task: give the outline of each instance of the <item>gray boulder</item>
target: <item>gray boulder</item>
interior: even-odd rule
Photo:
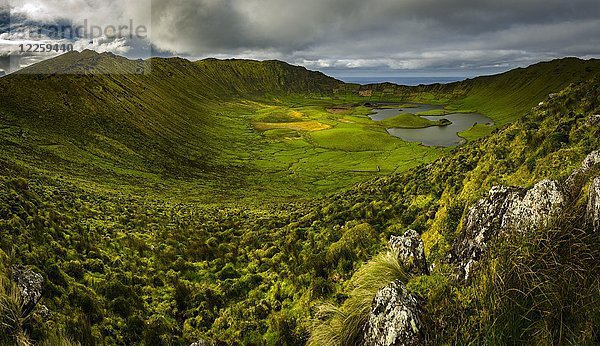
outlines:
[[[370,314],[364,328],[363,339],[363,345],[368,346],[379,346],[424,345],[423,327],[419,317],[420,313],[419,305],[417,299],[409,293],[400,282],[393,282],[379,290],[374,299]]]
[[[596,177],[592,182],[589,188],[588,195],[588,201],[586,215],[588,223],[596,232],[600,231],[600,177]]]
[[[482,199],[469,209],[463,221],[463,227],[450,255],[450,261],[458,264],[460,274],[464,279],[468,279],[472,266],[481,256],[491,240],[503,232],[510,231],[525,231],[546,226],[563,211],[566,205],[574,201],[581,192],[582,187],[589,182],[590,178],[600,172],[600,151],[594,151],[587,156],[579,168],[574,171],[564,182],[545,180],[541,181],[528,191],[522,188],[497,186],[492,188],[488,196]],[[598,184],[595,179],[590,188],[587,215],[594,228],[598,229],[599,218],[597,190]]]
[[[458,263],[462,276],[467,279],[473,262],[479,259],[487,247],[489,242],[499,231],[504,223],[504,217],[513,205],[523,198],[525,194],[525,190],[513,187],[496,186],[491,188],[488,196],[480,200],[468,210],[464,220],[462,230],[453,247],[450,260],[454,262]]]
[[[499,234],[508,230],[525,231],[545,226],[556,216],[561,212],[568,199],[566,194],[561,184],[555,181],[543,180],[529,190],[513,187],[496,186],[491,189],[489,195],[470,208],[465,217],[461,233],[454,245],[450,258],[452,262],[458,262],[460,274],[465,281],[469,277],[472,265],[479,259],[487,247],[489,242]]]
[[[547,226],[550,220],[554,217],[562,210],[565,205],[567,200],[567,195],[559,182],[547,180],[543,180],[538,183],[531,189],[527,191],[523,198],[514,200],[511,204],[503,218],[502,229],[512,228],[515,229],[529,229]]]
[[[41,274],[36,273],[29,269],[23,266],[14,266],[12,270],[13,279],[19,289],[25,307],[24,310],[28,313],[32,311],[42,296],[42,288],[44,279]]]
[[[588,173],[592,170],[599,167],[597,167],[600,163],[600,151],[596,150],[596,151],[591,152],[584,160],[581,166],[578,170],[579,172]]]
[[[405,264],[409,272],[416,274],[428,274],[428,268],[424,250],[424,244],[419,234],[415,230],[409,229],[401,236],[394,236],[392,235],[389,241],[389,247],[393,252],[397,253],[399,261]]]

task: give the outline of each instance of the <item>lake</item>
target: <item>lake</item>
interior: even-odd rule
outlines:
[[[439,105],[417,104],[409,104],[413,107],[407,108],[399,108],[373,109],[374,114],[368,116],[373,120],[378,121],[393,117],[400,114],[406,114],[408,113],[415,114],[444,108],[444,106]],[[384,105],[384,103],[381,104]]]
[[[453,113],[448,115],[438,116],[422,116],[423,118],[434,121],[444,119],[449,120],[452,124],[445,126],[433,126],[425,128],[416,129],[394,128],[388,129],[389,134],[407,141],[418,142],[426,146],[432,146],[449,147],[463,144],[467,141],[459,136],[458,133],[467,130],[476,124],[482,124],[493,125],[494,123],[492,119],[483,115],[475,113]],[[443,109],[444,106],[419,104],[414,104],[415,108],[373,109],[374,114],[369,115],[370,118],[377,121],[386,119],[404,113],[410,113],[414,114],[437,109]]]

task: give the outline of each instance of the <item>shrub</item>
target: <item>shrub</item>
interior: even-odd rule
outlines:
[[[84,277],[85,271],[83,266],[80,261],[70,261],[65,264],[64,269],[66,273],[70,276],[75,279],[80,280]]]

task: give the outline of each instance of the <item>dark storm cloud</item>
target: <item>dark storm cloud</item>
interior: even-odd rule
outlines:
[[[368,70],[406,70],[427,72],[500,70],[562,56],[600,57],[600,1],[594,0],[302,0],[152,0],[151,20],[147,15],[150,1],[145,0],[127,1],[126,6],[102,5],[93,14],[108,20],[117,16],[130,16],[152,27],[151,44],[164,54],[182,55],[190,57],[208,57],[275,58],[329,71]],[[89,16],[84,7],[73,6],[74,1],[60,0],[18,0],[49,6],[55,15],[76,21]],[[106,3],[99,0],[85,0],[86,3]]]
[[[353,39],[386,38],[392,41],[403,40],[416,41],[422,38],[447,38],[451,34],[458,38],[477,36],[483,33],[509,29],[517,25],[549,24],[598,19],[599,5],[598,0],[584,0],[566,1],[562,0],[496,1],[460,1],[405,0],[401,1],[379,0],[282,1],[278,0],[225,0],[163,1],[155,0],[153,10],[154,25],[158,29],[168,28],[176,30],[169,35],[200,44],[196,47],[223,49],[254,48],[261,49],[275,47],[293,51],[301,49],[308,45],[315,45],[340,39],[346,42]]]
[[[321,1],[229,0],[221,1],[201,0],[182,2],[154,0],[153,25],[155,44],[164,49],[196,56],[235,56],[265,58],[279,58],[313,67],[330,70],[354,68],[369,68],[459,70],[493,68],[504,69],[541,60],[568,55],[587,57],[600,55],[600,2],[596,0],[526,0],[484,1],[450,0],[445,1],[421,0],[341,0]]]

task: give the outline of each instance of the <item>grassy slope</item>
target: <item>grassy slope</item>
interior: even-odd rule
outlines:
[[[414,87],[397,86],[388,83],[365,86],[351,85],[346,86],[345,92],[352,90],[373,90],[373,96],[364,98],[373,101],[391,97],[405,101],[446,103],[458,108],[474,110],[490,117],[501,127],[521,117],[540,102],[546,99],[549,94],[559,92],[573,82],[587,80],[597,75],[600,71],[600,60],[594,59],[584,61],[575,58],[562,59],[539,63],[525,68],[516,69],[499,75],[480,77],[460,82],[443,85],[420,86]]]
[[[329,92],[339,82],[323,75],[278,62],[228,61],[205,60],[193,63],[182,59],[154,59],[144,62],[133,61],[110,55],[88,52],[71,53],[32,67],[28,72],[43,72],[59,70],[59,74],[24,74],[12,75],[0,80],[0,109],[5,123],[11,127],[4,137],[11,145],[6,153],[15,159],[22,157],[35,167],[38,161],[45,161],[49,171],[57,171],[83,178],[94,176],[116,178],[130,183],[134,188],[140,184],[161,184],[168,178],[186,179],[201,178],[208,185],[214,184],[216,188],[241,186],[239,181],[256,170],[249,162],[251,154],[244,149],[250,145],[260,146],[258,135],[249,131],[249,125],[243,114],[253,111],[253,107],[239,103],[240,92],[249,97],[268,94],[284,96],[289,93],[322,95]],[[151,73],[139,75],[124,74],[142,68]],[[227,172],[236,178],[228,179],[222,172]]]
[[[356,107],[338,114],[326,111],[329,107],[373,99],[449,102],[452,109],[474,108],[504,124],[543,96],[571,80],[581,78],[595,72],[596,61],[565,60],[446,86],[402,87],[387,84],[362,88],[374,88],[374,97],[366,98],[357,95],[358,86],[343,84],[322,74],[276,61],[217,60],[211,59],[193,62],[182,59],[152,59],[148,61],[131,61],[117,56],[86,51],[81,53],[70,53],[31,67],[26,71],[43,74],[17,74],[0,79],[0,108],[6,129],[1,134],[8,145],[3,154],[13,160],[25,161],[32,167],[63,175],[93,188],[100,184],[109,190],[116,186],[141,193],[149,186],[155,191],[201,198],[209,192],[236,198],[262,191],[265,196],[312,196],[337,189],[373,176],[406,170],[439,157],[445,150],[414,145],[389,136],[366,117],[368,107]],[[383,126],[419,127],[433,125],[421,118],[404,116],[400,119],[389,120]],[[473,140],[487,132],[475,129],[464,135]],[[551,71],[559,71],[562,77],[556,77]]]
[[[490,116],[500,125],[504,125],[523,115],[540,102],[545,100],[550,93],[557,93],[575,81],[588,79],[600,73],[600,60],[582,61],[573,57],[549,62],[540,63],[526,69],[517,69],[498,76],[481,77],[468,82],[469,88],[467,96],[457,103],[466,108],[474,108],[483,113]]]
[[[490,248],[491,253],[480,268],[475,279],[466,284],[456,280],[456,273],[444,262],[453,241],[457,237],[464,212],[495,185],[509,185],[529,187],[543,179],[566,178],[591,151],[600,149],[600,128],[589,123],[589,117],[600,112],[600,79],[596,78],[582,83],[576,83],[527,113],[523,118],[488,137],[461,147],[431,165],[423,166],[413,172],[384,178],[364,184],[336,198],[328,208],[346,215],[344,209],[361,205],[372,213],[355,216],[362,221],[366,221],[384,234],[398,234],[409,228],[422,232],[428,262],[437,264],[431,275],[404,279],[410,290],[424,299],[429,339],[433,344],[509,344],[562,343],[595,344],[600,326],[597,278],[600,268],[596,261],[585,261],[589,253],[597,254],[600,250],[599,236],[582,222],[584,197],[578,201],[580,206],[568,211],[552,228],[511,234],[505,242]],[[361,318],[358,313],[371,302],[356,304],[360,296],[328,309],[336,311],[327,322],[315,324],[314,342],[346,335],[355,335],[357,327],[348,322]],[[379,282],[370,287],[374,291],[386,283]],[[361,274],[360,269],[355,275],[376,275],[378,271]],[[346,287],[345,293],[353,295],[352,287]],[[330,219],[334,220],[340,216],[332,215]]]
[[[83,343],[130,344],[136,343],[185,345],[204,337],[226,344],[300,344],[306,341],[310,318],[319,300],[337,303],[345,300],[351,274],[393,234],[399,234],[409,227],[423,232],[430,260],[444,258],[464,209],[496,183],[529,185],[538,180],[568,174],[590,150],[599,148],[599,130],[585,125],[585,116],[599,111],[598,80],[574,87],[523,119],[481,141],[454,150],[435,163],[359,185],[326,198],[304,203],[270,205],[256,195],[260,208],[249,205],[212,207],[188,202],[173,190],[157,198],[144,183],[134,195],[122,185],[123,175],[135,182],[151,164],[163,163],[159,150],[187,155],[186,146],[199,145],[198,152],[208,152],[200,144],[209,137],[189,138],[191,143],[170,142],[194,126],[206,136],[215,133],[226,136],[230,128],[246,135],[217,143],[233,149],[263,137],[250,127],[254,116],[264,117],[263,106],[277,112],[289,108],[337,125],[328,130],[301,134],[301,140],[276,139],[274,143],[249,148],[257,166],[245,175],[265,185],[272,181],[271,164],[279,175],[290,174],[278,168],[300,158],[314,160],[312,165],[297,161],[298,175],[282,182],[300,179],[314,170],[342,182],[348,175],[329,171],[333,161],[372,169],[377,156],[363,146],[393,147],[388,136],[377,142],[363,136],[368,129],[381,134],[382,128],[370,129],[366,106],[355,108],[352,113],[326,114],[331,104],[365,99],[349,95],[333,99],[308,98],[295,94],[282,94],[258,104],[211,100],[205,84],[194,85],[208,94],[193,95],[188,87],[194,82],[188,73],[170,76],[172,64],[183,64],[174,70],[196,69],[184,60],[157,60],[157,75],[140,77],[152,82],[151,95],[182,97],[158,110],[137,111],[132,99],[146,87],[134,76],[72,76],[39,80],[34,76],[0,79],[1,88],[11,94],[2,96],[0,178],[0,255],[4,263],[27,264],[44,274],[46,286],[43,301],[50,308],[56,326]],[[430,300],[430,307],[443,306],[438,337],[453,340],[471,321],[454,312],[471,313],[473,297],[447,284],[448,279],[440,271],[428,282],[413,281],[414,289]],[[166,176],[188,168],[191,174],[211,171],[181,160],[171,170],[165,163],[150,179],[164,185],[175,179],[174,185],[186,183],[180,176]],[[29,333],[42,340],[49,327],[36,315],[26,323]],[[115,171],[122,175],[109,182],[122,192],[114,196],[96,190],[92,180],[101,178],[104,187]],[[243,162],[237,153],[218,152],[206,162]],[[186,121],[172,123],[168,118],[149,119],[150,127],[145,127],[144,115],[158,116],[164,111]],[[101,152],[89,149],[100,147],[90,134],[99,131],[111,140],[100,138],[111,145]],[[230,183],[218,168],[206,179],[216,185]],[[184,113],[217,103],[222,113]],[[400,146],[398,158],[423,154]],[[58,144],[46,140],[65,130],[71,143],[57,135]],[[105,108],[90,102],[95,94],[105,98]],[[466,294],[454,304],[435,299]],[[137,150],[147,145],[152,149],[136,161]],[[86,180],[63,180],[60,175],[68,173]],[[113,114],[120,104],[132,112]],[[156,108],[165,100],[148,96]],[[130,132],[141,137],[112,139]],[[63,91],[49,94],[46,83]],[[104,95],[97,83],[111,85]],[[62,145],[64,159],[53,157]],[[75,106],[95,113],[68,111]],[[38,104],[17,101],[40,99]],[[64,95],[72,106],[62,104]],[[305,150],[318,154],[303,156]],[[219,89],[226,95],[229,86]]]

